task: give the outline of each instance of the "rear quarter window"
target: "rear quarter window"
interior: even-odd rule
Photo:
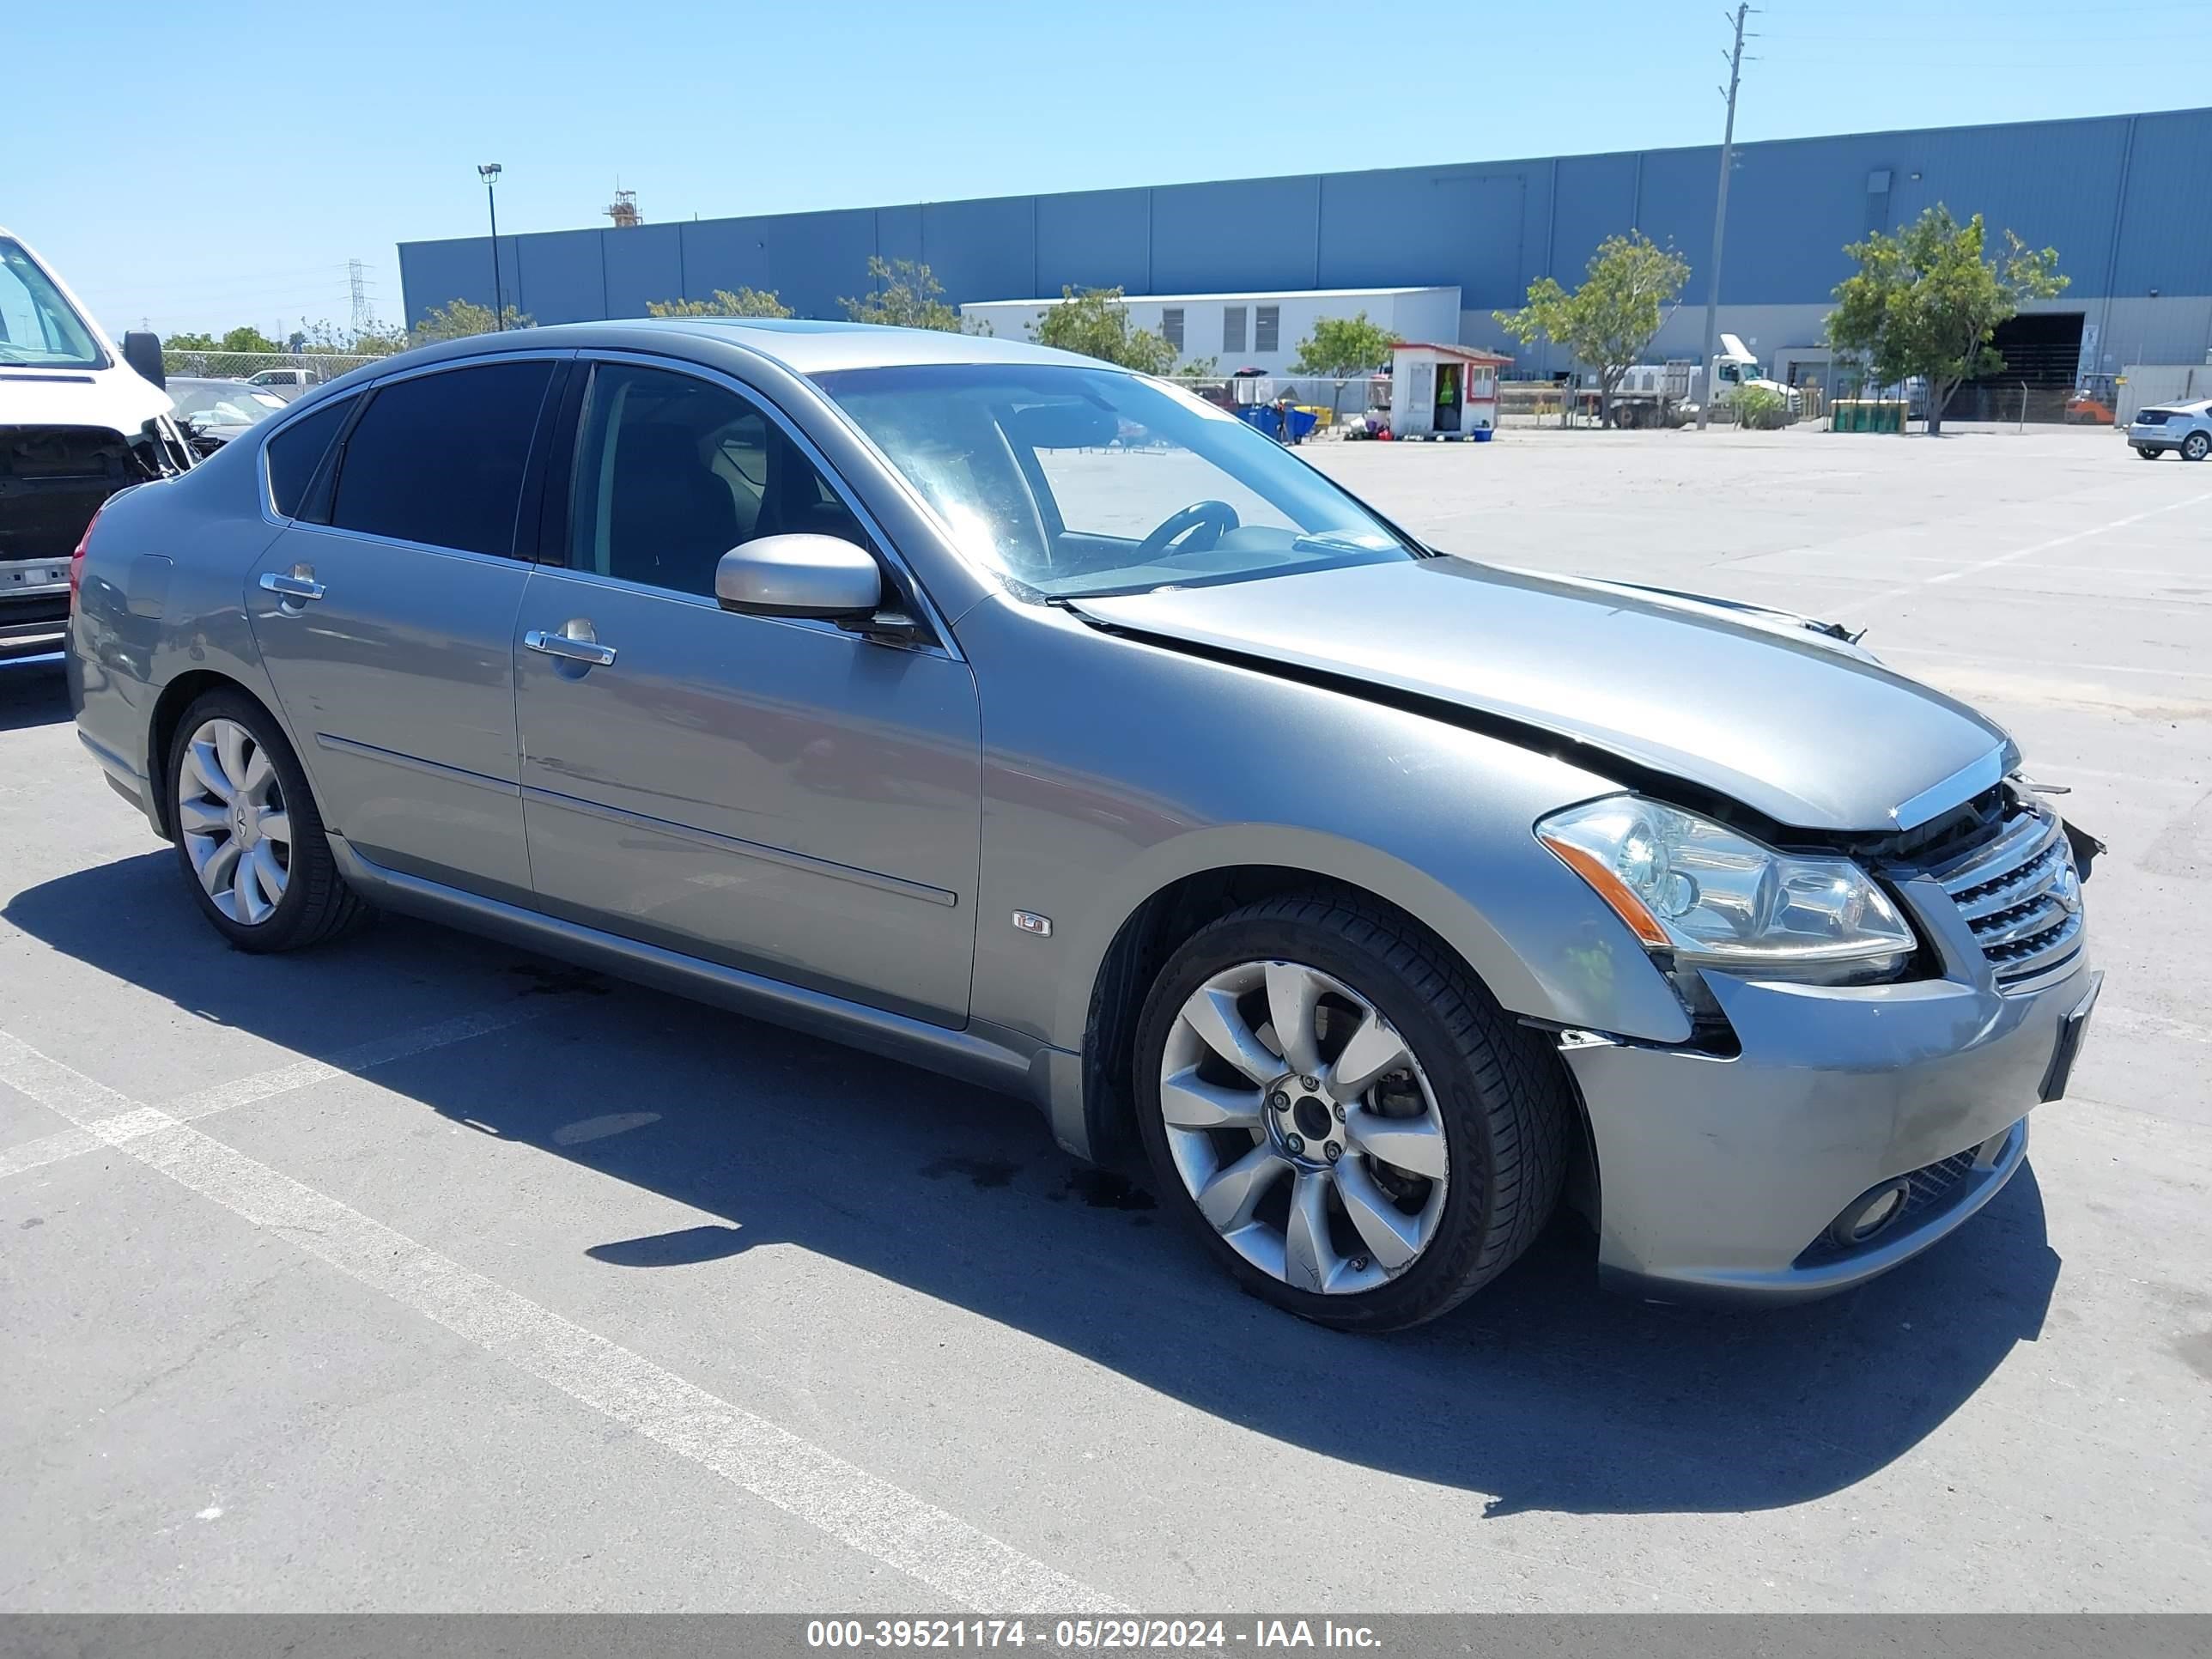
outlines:
[[[331,403],[276,432],[267,442],[266,453],[270,498],[276,513],[289,519],[298,514],[318,469],[356,400],[349,397]]]

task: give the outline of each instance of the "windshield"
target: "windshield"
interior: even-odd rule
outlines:
[[[178,415],[205,425],[250,425],[288,406],[283,400],[245,382],[200,383],[171,379],[167,388],[174,400]]]
[[[1413,550],[1346,494],[1236,416],[1158,382],[1115,370],[1051,364],[916,365],[827,373],[814,377],[933,507],[971,558],[1049,597],[1082,597],[1223,582],[1337,565],[1408,558]]]
[[[18,242],[0,237],[0,364],[61,368],[99,368],[106,367],[106,358],[90,329]]]

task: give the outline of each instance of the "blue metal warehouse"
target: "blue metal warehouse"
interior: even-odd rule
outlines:
[[[1505,346],[1491,312],[1520,303],[1529,282],[1547,273],[1571,283],[1601,238],[1632,227],[1685,252],[1694,267],[1685,304],[1654,349],[1660,355],[1696,355],[1719,157],[1711,147],[1431,166],[501,235],[497,256],[507,298],[542,323],[642,314],[648,302],[746,286],[775,291],[802,316],[841,316],[840,297],[866,292],[870,255],[927,261],[954,303],[1057,294],[1062,285],[1121,287],[1132,294],[1207,294],[1269,289],[1456,284],[1462,294],[1462,343]],[[1778,368],[1814,357],[1832,290],[1849,269],[1842,246],[1872,228],[1895,228],[1936,202],[2057,249],[2072,287],[2028,332],[2041,359],[2086,373],[2139,362],[2203,362],[2212,340],[2212,108],[2064,120],[1751,143],[1739,147],[1723,268],[1722,323]],[[492,252],[483,237],[404,244],[398,248],[408,319],[456,298],[491,301]],[[1528,372],[1564,368],[1541,346],[1518,353]]]

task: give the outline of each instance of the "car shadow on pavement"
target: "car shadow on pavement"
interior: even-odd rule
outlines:
[[[76,872],[19,893],[0,916],[56,949],[190,1010],[318,1058],[339,1046],[326,1010],[437,953],[453,963],[478,1006],[507,994],[562,997],[558,1012],[503,1041],[421,1055],[375,1071],[374,1081],[449,1119],[679,1202],[717,1219],[672,1233],[578,1241],[593,1271],[628,1275],[630,1295],[686,1306],[703,1294],[699,1272],[744,1273],[748,1251],[767,1243],[797,1245],[1042,1340],[1207,1413],[1322,1455],[1486,1495],[1490,1513],[1752,1511],[1816,1499],[1876,1474],[1962,1408],[2020,1343],[2038,1340],[2058,1270],[2032,1167],[1956,1237],[1875,1284],[1821,1304],[1757,1313],[1651,1309],[1598,1291],[1588,1233],[1564,1218],[1504,1277],[1445,1319],[1395,1337],[1347,1337],[1307,1325],[1239,1293],[1140,1188],[1069,1160],[1027,1104],[749,1019],[392,917],[362,939],[293,959],[235,956],[203,924],[164,851]],[[903,1319],[885,1340],[929,1343],[927,1322]],[[624,1127],[605,1130],[608,1101],[620,1102]]]
[[[14,665],[0,665],[0,733],[58,722],[71,717],[64,671],[59,664],[27,664]]]

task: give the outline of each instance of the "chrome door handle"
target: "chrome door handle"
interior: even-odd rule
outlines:
[[[326,587],[302,567],[296,567],[292,573],[264,572],[259,577],[258,585],[262,589],[278,594],[288,603],[319,600],[325,595]]]
[[[588,638],[579,638],[564,632],[556,633],[533,629],[524,634],[523,643],[526,648],[567,660],[589,665],[605,666],[614,663],[617,655],[615,648],[598,643]]]

